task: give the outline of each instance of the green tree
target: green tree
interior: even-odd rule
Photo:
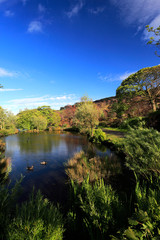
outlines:
[[[146,27],[148,32],[151,32],[153,35],[148,42],[148,44],[153,44],[154,45],[158,48],[160,48],[160,26],[156,28],[150,27],[148,24]],[[156,50],[155,52],[158,57],[160,57],[160,54],[159,56]]]
[[[93,102],[92,100],[85,96],[81,98],[81,102],[77,108],[75,114],[74,119],[74,123],[78,129],[79,129],[81,133],[86,133],[88,132],[92,137],[93,135],[93,131],[97,124],[98,126],[99,122],[99,112],[96,106]]]
[[[17,116],[17,122],[16,120],[17,126],[18,128],[23,129],[31,130],[34,129],[35,125],[34,127],[34,123],[33,121],[34,117],[40,117],[41,115],[39,111],[35,109],[30,110],[26,109],[25,111],[21,111]]]
[[[116,96],[120,99],[126,98],[131,99],[136,96],[141,96],[151,104],[153,112],[154,111],[156,111],[157,107],[156,105],[157,103],[158,98],[160,94],[160,67],[159,65],[157,66],[144,68],[129,76],[129,77],[122,81],[121,85],[117,88],[116,92]]]
[[[40,106],[42,107],[38,107],[37,109],[41,114],[42,115],[45,117],[46,117],[47,121],[47,124],[48,128],[52,127],[56,127],[60,125],[60,121],[61,119],[59,114],[54,110],[49,107],[51,106]]]
[[[0,108],[0,130],[3,129],[4,129],[6,120],[7,118],[5,110],[1,107]]]
[[[38,130],[45,130],[47,127],[47,119],[43,116],[35,116],[35,115],[32,117],[32,121],[33,127],[37,129]]]

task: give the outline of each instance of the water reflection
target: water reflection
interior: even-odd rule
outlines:
[[[6,143],[6,150],[5,154],[6,158],[11,158],[12,166],[12,170],[9,175],[13,185],[17,179],[20,179],[21,173],[24,177],[22,184],[24,191],[24,196],[28,196],[32,189],[34,185],[36,189],[41,189],[42,193],[49,199],[61,202],[66,201],[67,197],[67,187],[66,182],[68,178],[66,174],[64,165],[69,159],[73,158],[74,154],[81,151],[87,152],[91,159],[98,155],[99,157],[110,156],[105,163],[104,167],[104,171],[106,171],[105,176],[112,176],[118,172],[121,168],[119,161],[111,151],[105,148],[103,149],[99,149],[94,145],[88,142],[86,138],[82,136],[67,133],[63,134],[59,134],[46,132],[37,134],[31,133],[20,134],[9,136],[4,139]],[[96,168],[99,163],[95,164],[93,159],[92,164],[93,168],[93,172],[98,170]],[[33,166],[33,171],[28,171],[26,167]],[[45,165],[40,165],[44,160],[48,163]],[[99,172],[100,175],[100,169]]]
[[[11,170],[11,158],[1,158],[0,161],[0,183],[5,182],[9,182],[9,173]]]

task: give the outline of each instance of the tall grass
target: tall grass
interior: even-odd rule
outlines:
[[[8,227],[8,240],[17,240],[22,239],[35,240],[39,239],[52,240],[59,240],[63,239],[63,232],[64,232],[62,220],[62,216],[57,208],[46,199],[45,200],[39,191],[35,196],[34,191],[33,191],[31,195],[30,200],[24,203],[20,206],[17,205],[15,214],[11,222]]]
[[[110,185],[105,185],[103,180],[98,180],[92,184],[90,182],[89,177],[83,181],[81,185],[71,180],[72,188],[72,204],[69,214],[69,224],[75,232],[75,238],[77,237],[76,232],[81,233],[81,237],[85,239],[97,240],[100,239],[108,239],[105,237],[109,237],[110,233],[114,232],[120,228],[125,222],[127,218],[126,213],[128,214],[126,210],[125,204],[121,201],[116,193]]]
[[[52,204],[46,199],[45,200],[39,191],[36,195],[33,191],[29,200],[21,204],[16,204],[19,193],[20,186],[21,180],[15,184],[14,188],[10,188],[3,185],[0,186],[0,239],[3,240],[45,240],[43,239],[50,240],[59,240],[63,239],[63,232],[64,232],[62,215],[57,207]]]

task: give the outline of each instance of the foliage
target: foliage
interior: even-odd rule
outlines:
[[[160,133],[157,131],[153,129],[132,129],[127,136],[123,141],[124,149],[124,151],[126,155],[126,165],[137,174],[143,175],[145,177],[158,176],[160,172]]]
[[[128,228],[125,230],[123,230],[118,238],[114,237],[111,239],[116,240],[116,239],[131,240],[143,240],[147,239],[152,240],[157,240],[159,239],[160,231],[160,227],[159,229],[160,223],[160,191],[159,182],[153,189],[153,186],[149,186],[149,188],[146,187],[146,183],[144,181],[141,187],[139,182],[138,182],[135,189],[135,198],[136,200],[134,213],[132,215],[128,220]]]
[[[30,200],[25,202],[21,204],[16,205],[17,198],[19,194],[21,180],[16,183],[14,187],[6,186],[1,184],[0,187],[0,227],[1,231],[0,232],[2,240],[17,240],[21,239],[32,240],[37,239],[41,240],[45,239],[52,240],[59,240],[63,239],[63,234],[64,230],[62,220],[62,216],[58,208],[51,204],[48,200],[43,198],[39,191],[36,195],[33,190],[31,195]]]
[[[148,44],[152,44],[159,48],[160,44],[160,26],[156,28],[150,27],[148,24],[146,27],[148,32],[151,32],[153,36],[149,38],[151,39],[148,41]],[[160,55],[157,54],[157,51],[155,52],[158,57],[160,57]]]
[[[20,188],[20,184],[22,179],[18,182],[10,189],[9,186],[7,187],[1,183],[0,188],[0,226],[1,232],[0,232],[2,240],[8,239],[7,237],[8,227],[10,223],[12,220],[12,216],[14,213],[14,211],[16,203],[16,199],[19,193]]]
[[[44,117],[47,119],[47,126],[48,128],[52,126],[57,127],[58,127],[60,123],[60,119],[61,119],[58,113],[52,109],[51,110],[50,106],[40,106],[42,107],[38,107],[37,109],[42,115]]]
[[[124,113],[128,110],[129,106],[129,105],[121,101],[117,102],[116,102],[112,104],[112,106],[111,111],[116,113],[117,117],[120,118],[122,117]]]
[[[38,130],[45,130],[47,127],[47,119],[45,117],[41,116],[33,116],[32,119],[33,127]]]
[[[15,130],[15,126],[16,118],[11,112],[6,110],[1,107],[0,108],[0,130],[9,129]]]
[[[129,77],[122,81],[121,85],[117,88],[116,92],[116,96],[120,99],[125,98],[131,99],[135,96],[139,96],[143,97],[151,104],[153,111],[156,111],[157,105],[157,98],[159,97],[160,91],[160,65],[152,67],[144,68],[135,73],[130,75]]]
[[[81,133],[88,133],[92,136],[93,135],[93,131],[95,127],[99,124],[99,112],[96,106],[93,102],[93,101],[89,99],[85,96],[81,98],[81,102],[77,108],[75,112],[74,123],[77,128],[78,128]]]
[[[90,141],[100,144],[106,140],[106,134],[100,129],[95,129],[93,132],[93,136],[90,137]]]
[[[85,239],[106,239],[106,237],[110,232],[114,231],[120,227],[123,222],[121,216],[125,217],[123,205],[119,199],[116,193],[112,190],[111,186],[105,185],[103,180],[96,181],[92,186],[88,178],[82,182],[82,185],[78,185],[77,183],[72,182],[73,198],[76,205],[72,210],[73,221],[78,222],[80,226],[77,225],[77,227],[81,227],[81,231],[83,231],[86,238],[87,234],[89,236]]]
[[[141,117],[136,117],[128,119],[127,119],[123,121],[119,127],[119,128],[123,129],[127,129],[129,130],[131,128],[136,128],[134,129],[138,128],[142,128],[146,126],[145,118]]]
[[[43,198],[40,192],[39,192],[35,195],[33,191],[29,201],[24,203],[23,202],[21,207],[17,206],[15,215],[11,223],[9,224],[8,229],[8,240],[17,240],[21,239],[32,240],[43,239],[50,240],[59,240],[63,239],[63,233],[64,231],[62,221],[62,216],[57,208],[52,205],[47,199],[43,199]]]
[[[47,128],[54,127],[58,127],[60,123],[60,117],[58,113],[57,113],[48,106],[41,106],[43,107],[39,107],[36,109],[29,110],[27,109],[25,110],[20,112],[17,116],[17,127],[21,129],[30,130],[36,129],[39,130],[44,130]]]

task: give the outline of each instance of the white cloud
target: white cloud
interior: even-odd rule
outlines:
[[[40,13],[44,13],[46,10],[46,8],[41,4],[38,5],[38,10]]]
[[[14,12],[10,11],[11,10],[6,10],[4,14],[6,17],[13,17],[14,16]]]
[[[15,72],[11,72],[3,68],[0,68],[0,77],[16,77],[18,74]]]
[[[4,92],[17,91],[22,91],[24,89],[6,89],[0,88],[0,92]]]
[[[6,109],[14,111],[14,113],[18,113],[19,111],[19,109],[23,109],[28,108],[28,109],[37,108],[38,106],[42,106],[45,105],[50,106],[54,109],[58,109],[57,110],[61,107],[63,107],[66,105],[71,104],[69,105],[73,104],[78,101],[78,99],[75,94],[67,94],[69,95],[54,96],[50,96],[52,97],[45,95],[47,96],[37,97],[31,97],[19,99],[15,99],[8,101],[6,105],[2,107],[8,108]]]
[[[43,27],[41,22],[37,20],[30,22],[29,26],[28,27],[28,32],[31,33],[35,33],[42,32],[42,29]]]
[[[122,81],[128,77],[132,74],[136,72],[130,72],[126,71],[125,73],[121,74],[114,74],[116,75],[110,74],[103,75],[100,73],[98,73],[98,79],[99,79],[104,82],[109,82]]]
[[[103,12],[104,12],[105,8],[106,7],[100,7],[93,9],[89,9],[88,11],[92,14],[97,15]]]
[[[65,14],[70,18],[72,18],[72,17],[77,15],[82,8],[83,8],[84,4],[82,0],[79,0],[77,4],[71,8],[72,9]]]

